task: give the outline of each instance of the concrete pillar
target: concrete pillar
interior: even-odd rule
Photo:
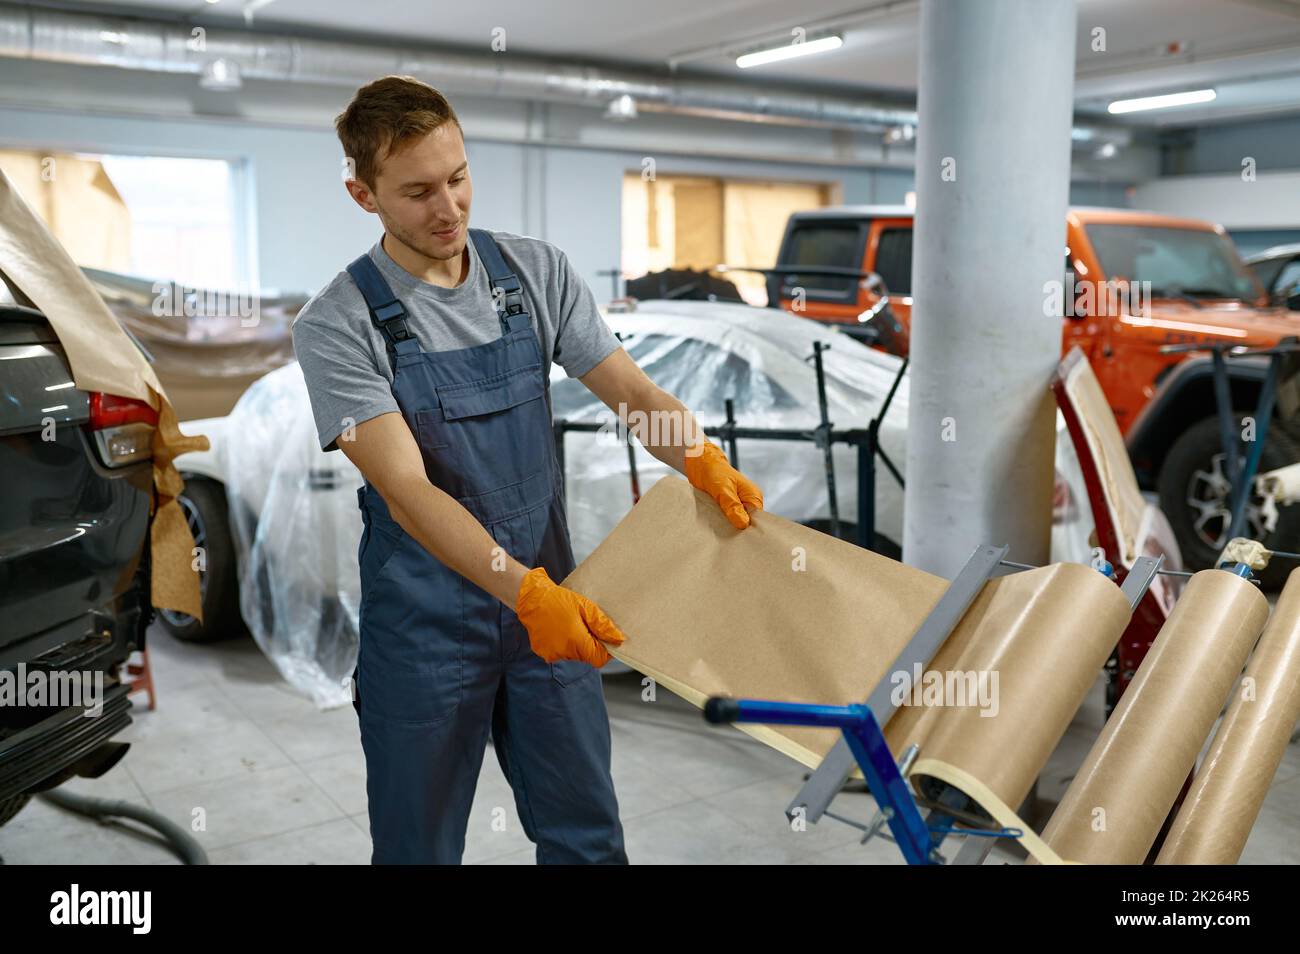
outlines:
[[[1061,348],[1061,318],[1044,315],[1044,282],[1063,280],[1070,159],[1076,24],[1076,0],[923,0],[921,11],[918,148],[904,560],[927,571],[953,578],[978,543],[1010,544],[1009,559],[1038,564],[1048,560],[1054,449],[1054,403],[1047,386]]]

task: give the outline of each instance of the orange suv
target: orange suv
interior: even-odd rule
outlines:
[[[1215,344],[1265,348],[1300,333],[1300,315],[1271,305],[1265,290],[1241,260],[1224,229],[1206,222],[1130,210],[1074,208],[1067,215],[1065,257],[1058,306],[1063,313],[1062,352],[1078,345],[1088,357],[1119,423],[1144,490],[1156,490],[1189,565],[1210,566],[1221,548],[1228,523],[1228,487],[1215,400],[1212,362],[1207,352],[1163,353],[1166,345]],[[912,303],[912,210],[906,207],[840,206],[793,214],[788,222],[775,271],[768,278],[769,303],[810,319],[853,328],[880,309],[884,295],[896,320],[877,344],[905,356]],[[1300,375],[1294,357],[1283,366],[1275,413],[1258,467],[1262,473],[1300,460]],[[1253,413],[1269,366],[1267,357],[1238,357],[1226,362],[1234,415],[1238,421]],[[1243,532],[1278,549],[1293,550],[1300,537],[1300,505],[1281,510],[1270,532],[1260,498],[1249,500]]]

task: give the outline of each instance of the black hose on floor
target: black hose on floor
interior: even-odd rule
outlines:
[[[43,800],[68,810],[103,822],[115,817],[130,818],[156,830],[172,848],[185,865],[209,865],[206,853],[196,839],[180,826],[152,810],[123,801],[103,799],[74,794],[70,792],[55,790],[39,794]]]

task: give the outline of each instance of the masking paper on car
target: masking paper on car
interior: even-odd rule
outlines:
[[[1156,864],[1235,864],[1239,859],[1300,715],[1300,569],[1292,571],[1216,733],[1156,859]]]
[[[78,390],[102,392],[142,400],[158,411],[159,419],[153,438],[153,478],[157,502],[151,525],[152,602],[155,607],[170,609],[201,617],[199,579],[194,563],[193,538],[176,498],[184,486],[173,462],[180,453],[208,448],[207,438],[181,434],[176,416],[152,368],[73,261],[0,170],[0,271],[43,313],[57,335],[66,354]]]
[[[730,527],[713,500],[675,477],[657,482],[613,532],[564,582],[597,602],[628,637],[612,654],[699,707],[712,695],[840,705],[859,703],[887,676],[902,702],[926,702],[907,693],[924,689],[925,676],[912,688],[912,673],[891,673],[894,662],[947,587],[947,581],[761,510],[743,532]],[[916,740],[922,748],[911,781],[921,788],[929,777],[954,784],[995,818],[1015,819],[1011,806],[1018,805],[1055,747],[1128,620],[1129,606],[1114,582],[1085,565],[1058,564],[989,581],[926,670],[938,676],[945,666],[970,688],[983,666],[988,691],[966,696],[966,705],[903,705],[885,727],[894,750]],[[814,768],[840,736],[835,729],[737,724],[745,732]]]
[[[1145,860],[1247,658],[1268,617],[1268,603],[1252,583],[1223,570],[1204,570],[1194,575],[1144,659],[1043,832],[1043,839],[1059,854],[1083,863],[1140,864]]]

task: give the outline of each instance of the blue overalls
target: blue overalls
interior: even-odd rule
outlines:
[[[579,660],[548,664],[535,654],[513,610],[439,561],[393,520],[381,495],[368,482],[357,491],[364,524],[359,553],[362,598],[356,700],[365,760],[373,863],[459,863],[489,730],[527,837],[537,845],[537,863],[627,863],[610,768],[610,731],[599,671]],[[544,566],[554,582],[562,581],[573,566],[541,349],[516,278],[488,232],[468,230],[491,282],[503,336],[489,343],[450,351],[424,352],[405,324],[405,309],[368,255],[347,266],[388,344],[394,372],[393,394],[419,446],[428,477],[478,519],[504,551],[527,567]]]

